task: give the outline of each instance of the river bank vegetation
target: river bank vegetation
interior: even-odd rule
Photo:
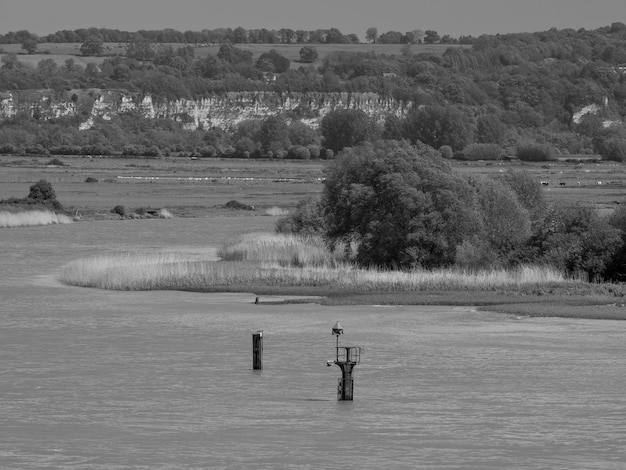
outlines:
[[[17,212],[2,211],[0,208],[0,228],[5,228],[27,226],[31,226],[57,224],[68,224],[73,222],[73,219],[66,215],[46,210],[29,210]]]
[[[456,268],[416,269],[405,271],[359,268],[353,264],[340,261],[341,255],[330,251],[319,237],[263,233],[248,233],[223,246],[217,253],[224,257],[218,261],[198,258],[196,254],[156,252],[111,254],[73,260],[62,268],[56,278],[62,283],[86,287],[119,290],[187,290],[201,292],[238,292],[251,294],[251,301],[257,296],[297,296],[288,302],[313,302],[338,305],[372,304],[385,305],[468,305],[519,315],[579,317],[583,318],[626,319],[626,311],[622,302],[626,289],[621,285],[593,284],[564,276],[554,268],[535,266],[519,266],[513,269],[465,270]]]

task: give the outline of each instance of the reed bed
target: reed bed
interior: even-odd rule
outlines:
[[[326,246],[325,242],[321,237],[303,236],[284,234],[278,234],[262,232],[255,232],[242,235],[234,242],[223,247],[218,250],[218,256],[227,261],[244,261],[275,262],[295,266],[316,266],[333,264],[337,260]]]
[[[265,210],[264,214],[268,216],[284,216],[288,215],[289,212],[286,210],[276,206],[272,206],[274,207],[270,207]]]
[[[154,253],[146,254],[134,254],[130,253],[75,260],[64,267],[57,277],[61,282],[72,285],[119,290],[153,290],[170,289],[203,290],[230,289],[243,286],[260,287],[318,288],[335,292],[410,291],[441,290],[476,290],[481,291],[528,288],[550,285],[560,285],[570,282],[552,268],[527,266],[512,270],[500,270],[477,272],[468,272],[448,269],[434,270],[417,270],[406,272],[355,268],[349,265],[299,267],[281,265],[277,262],[184,260],[178,255]]]
[[[57,224],[68,224],[73,222],[72,218],[62,214],[58,214],[51,211],[40,211],[28,211],[12,213],[10,212],[0,212],[0,228],[6,228],[28,226],[35,226]]]
[[[164,219],[169,219],[173,218],[173,215],[169,210],[165,208],[162,208],[157,211],[157,213],[158,217]]]

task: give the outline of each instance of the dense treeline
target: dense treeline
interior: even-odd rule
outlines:
[[[91,27],[72,30],[64,30],[43,36],[39,36],[26,30],[0,34],[0,44],[23,44],[28,41],[35,41],[39,43],[81,43],[98,36],[103,42],[120,43],[128,43],[139,36],[148,41],[155,43],[202,44],[220,43],[228,41],[237,44],[355,44],[361,42],[355,33],[344,34],[336,28],[309,30],[294,30],[290,28],[272,29],[246,29],[242,27],[209,29],[198,31],[178,31],[173,29],[153,30],[140,30],[136,32],[122,31],[116,29],[98,28]],[[439,42],[454,43],[459,41],[445,34],[442,39],[435,31],[429,30],[425,32],[418,29],[404,33],[391,31],[378,35],[376,28],[368,28],[367,41],[388,44],[417,44],[422,42],[431,43]],[[472,37],[462,37],[461,41],[465,43],[471,42]]]
[[[363,138],[405,139],[427,143],[447,157],[496,158],[513,154],[532,160],[548,159],[558,153],[595,153],[620,162],[626,157],[626,132],[623,123],[626,112],[626,24],[616,23],[596,30],[563,30],[476,37],[471,47],[450,46],[443,54],[417,53],[408,43],[399,55],[337,50],[316,61],[315,46],[305,44],[301,50],[302,61],[316,64],[295,66],[274,49],[257,57],[228,39],[221,44],[217,54],[196,58],[193,45],[159,45],[139,33],[127,38],[126,54],[79,66],[70,58],[62,66],[51,59],[41,60],[35,68],[22,63],[16,54],[3,54],[0,69],[0,92],[10,90],[54,89],[60,94],[68,92],[86,114],[93,100],[79,90],[103,88],[150,94],[157,99],[196,98],[218,95],[231,91],[267,91],[283,96],[293,93],[342,93],[375,92],[383,99],[393,100],[411,110],[405,115],[357,117],[369,131]],[[203,155],[288,155],[306,155],[305,151],[294,152],[292,146],[320,146],[335,153],[342,148],[360,142],[363,127],[347,126],[340,135],[324,123],[306,139],[264,135],[267,130],[281,134],[267,122],[247,123],[230,130],[202,129],[194,133],[185,130],[185,115],[174,123],[148,122],[133,116],[133,125],[127,127],[123,116],[108,122],[97,121],[91,131],[79,133],[74,125],[85,115],[37,123],[37,109],[27,116],[16,116],[0,124],[0,144],[5,144],[4,151],[32,149],[59,150],[63,147],[79,146],[83,152],[112,149],[119,153],[129,146],[157,147],[160,152],[193,152]],[[99,31],[79,30],[86,39],[80,49],[85,56],[102,54],[102,38]],[[293,113],[276,118],[287,126],[299,126],[299,120],[320,117],[304,106]],[[381,36],[368,29],[369,41],[381,42]],[[592,113],[575,115],[587,105],[596,105]],[[327,119],[346,121],[333,113]],[[435,37],[433,31],[427,31],[424,37]],[[34,117],[36,125],[27,122]]]

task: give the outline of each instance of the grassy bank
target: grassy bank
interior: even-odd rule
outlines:
[[[185,290],[203,292],[246,292],[257,296],[272,295],[319,296],[318,303],[335,305],[376,304],[417,305],[466,305],[515,315],[626,319],[623,301],[626,289],[617,285],[588,283],[564,277],[551,267],[525,266],[510,270],[465,271],[454,269],[391,271],[358,268],[353,265],[341,262],[336,254],[330,253],[319,239],[251,232],[229,243],[218,251],[221,261],[202,260],[194,256],[166,253],[125,253],[74,260],[62,268],[57,280],[69,285],[118,290]]]
[[[71,218],[65,215],[49,211],[35,211],[13,212],[0,211],[0,228],[4,228],[28,226],[32,226],[58,224],[68,224],[74,222]]]

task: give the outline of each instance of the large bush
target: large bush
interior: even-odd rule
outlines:
[[[578,275],[583,274],[591,281],[601,281],[610,264],[623,245],[622,238],[622,231],[609,223],[609,219],[598,215],[593,208],[576,205],[572,206],[553,207],[547,216],[544,223],[536,233],[533,242],[541,260],[560,269],[571,275]]]
[[[544,217],[548,208],[545,193],[539,181],[532,177],[530,173],[526,171],[519,171],[509,170],[503,177],[504,183],[513,190],[522,206],[528,211],[532,225],[536,226]]]
[[[622,138],[610,138],[603,142],[600,149],[600,154],[604,159],[620,162],[626,161],[626,139]]]
[[[434,148],[439,148],[445,145],[449,146],[455,151],[460,151],[470,143],[472,139],[473,129],[470,121],[466,115],[454,106],[426,106],[411,108],[404,122],[404,136],[413,142],[420,141]]]
[[[464,159],[473,161],[480,160],[501,160],[505,155],[505,151],[501,146],[496,144],[475,143],[467,146],[463,149],[462,155]]]
[[[368,141],[372,141],[376,139],[380,131],[377,127],[375,122],[370,119],[364,111],[355,109],[339,109],[330,112],[321,119],[320,124],[320,128],[324,141],[324,146],[336,152],[340,151],[347,147],[352,147]]]
[[[323,193],[322,204],[328,226],[328,235],[334,240],[356,239],[360,242],[356,259],[360,264],[402,268],[420,266],[428,268],[449,265],[455,261],[455,249],[463,240],[480,232],[480,215],[477,211],[473,190],[465,179],[455,174],[437,152],[429,152],[427,146],[419,150],[406,142],[380,141],[376,143],[346,149],[328,167]]]
[[[522,144],[517,147],[517,156],[520,160],[529,161],[549,161],[554,159],[552,148],[549,146],[540,144],[530,143],[528,144]]]
[[[281,233],[293,233],[303,235],[324,235],[326,232],[326,224],[323,213],[323,208],[319,198],[309,198],[301,201],[293,212],[277,221],[276,226],[276,232]]]
[[[514,256],[531,235],[531,224],[528,212],[519,201],[514,191],[503,182],[482,177],[474,179],[472,183],[476,192],[478,205],[481,213],[482,227],[480,238],[482,242],[482,246],[495,256],[493,261],[502,264],[507,264],[515,262]]]
[[[39,201],[48,201],[56,199],[56,195],[51,183],[44,179],[42,179],[30,186],[30,191],[27,198]]]

